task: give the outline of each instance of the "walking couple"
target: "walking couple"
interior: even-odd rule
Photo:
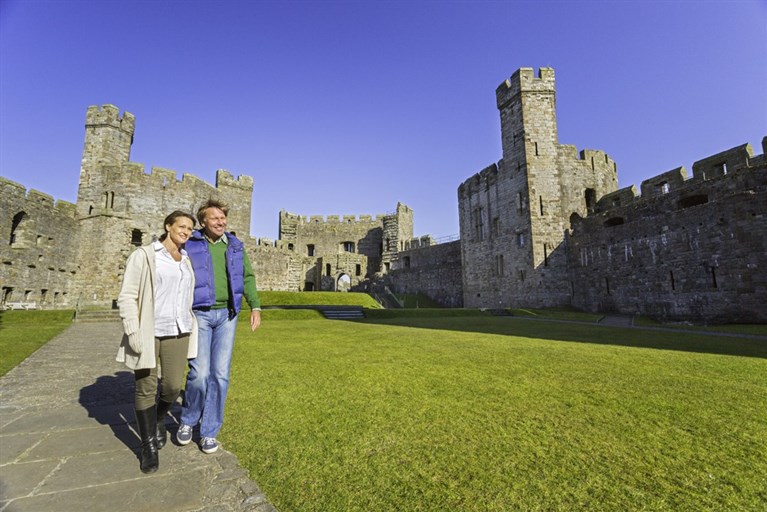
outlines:
[[[255,331],[261,323],[260,305],[254,272],[242,242],[226,230],[228,205],[216,200],[209,200],[196,211],[200,230],[194,230],[195,219],[191,214],[176,210],[165,218],[163,235],[156,241],[137,249],[128,257],[118,301],[124,333],[116,358],[135,372],[135,405],[136,423],[141,440],[140,469],[147,474],[159,468],[158,452],[167,442],[166,416],[180,394],[187,362],[189,368],[176,441],[181,445],[190,444],[195,428],[199,426],[201,451],[214,454],[219,445],[216,438],[222,426],[237,319],[244,298],[250,308],[250,330]]]

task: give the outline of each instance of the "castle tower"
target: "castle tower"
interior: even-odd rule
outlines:
[[[503,160],[507,169],[510,163],[512,174],[515,166],[526,182],[517,193],[521,196],[520,202],[529,225],[529,231],[520,233],[523,238],[526,251],[524,264],[520,262],[518,270],[529,273],[525,280],[528,290],[525,297],[545,306],[561,305],[569,300],[569,291],[567,286],[566,259],[563,250],[558,250],[562,244],[569,221],[564,215],[561,202],[563,182],[559,160],[559,149],[556,116],[555,76],[552,68],[541,68],[537,77],[532,69],[522,67],[496,89],[496,95],[501,121]]]
[[[541,68],[537,76],[532,68],[521,68],[496,89],[497,106],[500,112],[503,159],[463,183],[458,189],[463,269],[464,304],[469,307],[506,307],[523,305],[533,307],[563,306],[570,303],[572,292],[568,278],[565,248],[565,232],[570,226],[571,214],[586,216],[596,198],[617,188],[615,165],[602,151],[584,151],[579,159],[574,147],[559,144],[556,117],[555,76],[552,68]]]
[[[82,157],[77,201],[78,215],[83,218],[103,209],[108,209],[113,206],[114,190],[109,190],[103,168],[129,162],[135,127],[135,117],[130,113],[126,112],[121,116],[118,108],[114,105],[88,106],[85,128],[85,139]]]

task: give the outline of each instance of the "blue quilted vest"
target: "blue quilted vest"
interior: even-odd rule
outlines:
[[[185,245],[185,249],[191,261],[195,274],[195,283],[193,309],[207,308],[215,305],[215,286],[212,257],[208,249],[208,243],[200,231],[194,231]],[[228,242],[225,254],[229,295],[228,309],[231,317],[239,313],[244,295],[244,262],[243,258],[244,244],[232,234],[227,232],[226,234]]]

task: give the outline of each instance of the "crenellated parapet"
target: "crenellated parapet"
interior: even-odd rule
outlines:
[[[292,214],[288,212],[284,212],[284,221],[294,223],[298,225],[316,225],[320,224],[324,225],[353,224],[377,224],[383,221],[387,214],[378,214],[374,216],[365,214],[361,215],[337,215],[333,214],[325,216],[321,215],[300,215]]]
[[[641,193],[643,197],[648,198],[661,196],[668,193],[672,190],[677,190],[682,187],[687,179],[687,171],[682,166],[654,177],[644,180],[641,184]]]
[[[99,106],[89,106],[86,115],[86,127],[99,127],[108,126],[129,134],[132,136],[135,130],[135,116],[127,111],[121,115],[118,107],[110,104]]]
[[[488,188],[491,184],[495,183],[499,173],[499,168],[502,164],[502,161],[497,164],[491,164],[469,178],[459,185],[458,190],[458,195],[459,199],[468,197],[477,192]]]
[[[713,155],[695,162],[693,165],[693,174],[695,178],[703,180],[715,178],[731,173],[747,169],[750,167],[750,162],[753,158],[753,150],[750,144],[747,143]]]
[[[224,187],[222,186],[238,188],[248,191],[252,191],[254,186],[254,181],[252,177],[244,175],[241,175],[236,178],[229,172],[223,169],[219,169],[216,173],[216,187]]]
[[[540,67],[537,77],[533,68],[521,68],[514,72],[511,77],[506,80],[497,87],[496,92],[497,105],[499,109],[502,109],[518,95],[523,92],[549,92],[553,93],[555,89],[555,75],[554,68]]]
[[[12,201],[16,209],[21,210],[33,208],[48,211],[55,216],[60,216],[71,220],[75,218],[76,214],[76,205],[70,202],[62,200],[56,200],[50,195],[34,189],[27,190],[23,185],[3,177],[0,177],[0,190],[5,200],[8,201],[6,209],[11,210],[10,205]]]
[[[670,193],[675,197],[677,193],[683,195],[701,195],[700,190],[708,190],[707,195],[713,197],[719,195],[719,188],[723,194],[730,188],[728,179],[738,174],[764,168],[767,164],[764,154],[754,156],[751,144],[743,144],[696,161],[693,165],[693,176],[690,177],[686,168],[682,166],[646,179],[641,182],[639,194],[635,186],[627,187],[603,196],[598,201],[595,212],[605,212],[612,209],[630,206],[641,208],[652,200],[664,202]],[[767,146],[767,136],[763,140],[763,146]],[[673,203],[668,203],[670,208],[676,208]]]

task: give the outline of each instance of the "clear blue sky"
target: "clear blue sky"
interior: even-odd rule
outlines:
[[[228,1],[0,0],[0,175],[63,200],[75,202],[87,106],[111,103],[137,117],[131,161],[192,174],[214,184],[216,168],[254,177],[252,235],[276,238],[279,209],[305,215],[388,213],[401,201],[414,209],[416,235],[446,236],[458,233],[457,188],[468,177],[501,158],[499,118],[495,103],[494,89],[519,67],[554,67],[556,72],[559,142],[606,151],[618,164],[620,186],[627,186],[684,164],[689,172],[694,161],[748,141],[761,154],[761,137],[767,134],[767,3],[763,0],[689,1]]]

